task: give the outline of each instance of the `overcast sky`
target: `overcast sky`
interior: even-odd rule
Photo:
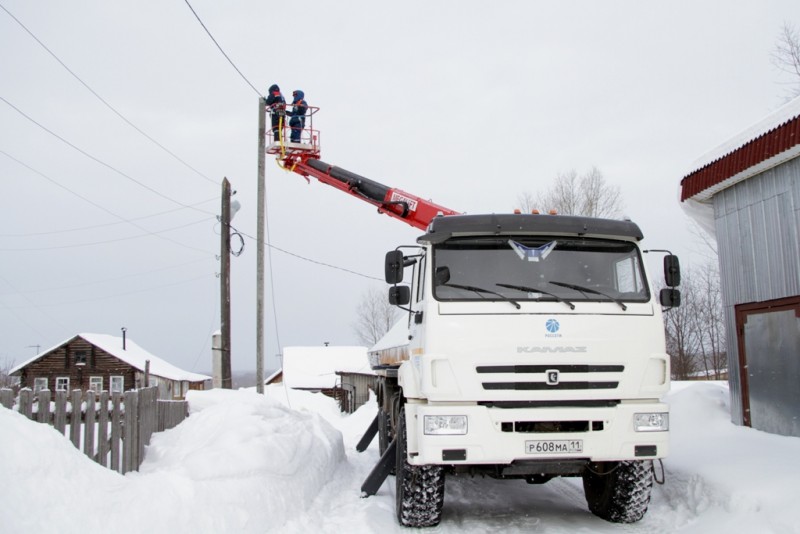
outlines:
[[[227,175],[242,206],[232,224],[244,234],[256,236],[257,122],[258,95],[277,82],[288,99],[293,89],[303,89],[310,104],[321,107],[313,126],[321,131],[322,160],[465,213],[507,212],[516,207],[518,194],[545,190],[560,172],[599,168],[609,183],[622,189],[624,210],[644,230],[644,247],[671,249],[687,266],[704,262],[703,250],[678,202],[678,183],[694,160],[785,103],[787,79],[769,61],[783,22],[800,23],[800,4],[796,0],[688,2],[592,1],[562,2],[409,1],[400,3],[307,1],[289,2],[190,0],[192,7],[246,80],[228,63],[183,0],[126,2],[0,0],[0,184],[0,358],[20,362],[81,332],[119,335],[122,326],[141,347],[187,370],[210,371],[210,335],[219,328],[219,238],[220,182]],[[276,368],[282,345],[358,344],[352,327],[359,298],[371,286],[382,287],[383,253],[400,244],[413,244],[419,232],[336,190],[283,171],[268,158],[266,176],[270,253],[267,292],[266,369]],[[232,364],[235,370],[255,369],[256,242],[245,236],[243,254],[232,259]],[[118,113],[158,144],[125,122]]]

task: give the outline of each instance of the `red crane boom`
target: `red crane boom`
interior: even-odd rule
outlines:
[[[280,165],[285,169],[299,174],[307,179],[312,177],[323,183],[360,199],[377,207],[379,213],[383,213],[402,221],[418,229],[425,230],[432,219],[438,215],[454,215],[458,212],[396,188],[392,188],[339,167],[328,164],[319,159],[319,132],[313,129],[313,123],[309,119],[309,127],[301,130],[301,142],[286,142],[282,130],[277,142],[272,143],[267,149],[267,153],[275,154]],[[308,116],[311,120],[318,109],[309,107]]]

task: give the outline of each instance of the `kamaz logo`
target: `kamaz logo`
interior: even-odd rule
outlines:
[[[587,346],[574,346],[576,347],[568,346],[561,347],[537,346],[517,346],[517,353],[587,353]]]

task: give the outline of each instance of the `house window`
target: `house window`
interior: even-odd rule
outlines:
[[[69,377],[56,377],[56,391],[69,391],[69,385],[70,381]]]
[[[158,378],[153,376],[149,376],[149,380],[148,387],[157,387],[159,384]]]
[[[101,392],[103,388],[103,376],[92,376],[89,380],[89,389],[97,393]]]
[[[34,393],[38,393],[39,391],[48,389],[48,378],[44,377],[38,377],[34,379]]]
[[[74,354],[74,362],[76,366],[85,366],[87,362],[87,355],[88,355],[87,351],[76,351]]]
[[[124,376],[110,376],[110,389],[111,393],[122,393],[124,388]]]

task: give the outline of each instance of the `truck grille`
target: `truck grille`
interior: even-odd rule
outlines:
[[[476,372],[480,374],[549,374],[556,370],[558,375],[556,380],[521,381],[501,382],[485,381],[481,383],[485,390],[520,390],[524,391],[541,390],[584,390],[615,389],[619,386],[619,381],[581,381],[561,380],[561,375],[568,377],[590,373],[619,373],[624,371],[624,365],[555,364],[557,365],[502,365],[480,366],[476,367]]]
[[[595,431],[601,431],[605,428],[603,421],[516,421],[514,422],[505,422],[501,423],[501,431],[506,432],[529,433],[569,433]]]

